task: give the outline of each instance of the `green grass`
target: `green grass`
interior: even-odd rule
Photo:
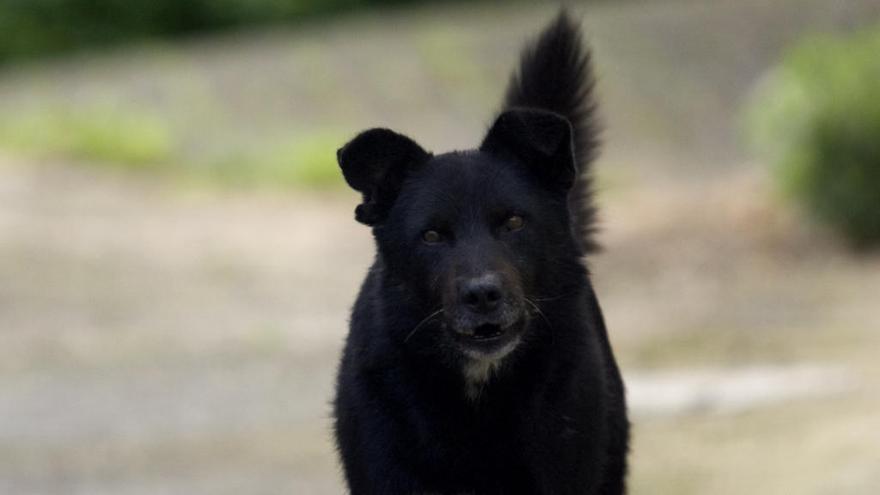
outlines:
[[[144,112],[134,112],[108,106],[85,109],[46,106],[25,111],[9,112],[0,118],[0,147],[42,155],[57,155],[77,159],[92,160],[118,168],[145,170],[165,167],[172,158],[174,147],[173,134],[166,122],[159,118]]]
[[[336,162],[336,151],[345,141],[341,133],[329,131],[309,131],[287,141],[267,143],[254,149],[236,151],[228,156],[216,161],[203,164],[196,175],[224,185],[242,186],[302,187],[316,189],[333,188],[344,184]]]
[[[45,105],[41,107],[5,113],[0,119],[0,148],[34,156],[72,159],[121,171],[153,173],[170,179],[226,187],[268,187],[326,189],[344,184],[336,163],[335,150],[345,142],[344,133],[326,130],[313,130],[292,134],[295,138],[268,140],[248,147],[232,145],[230,150],[213,154],[188,152],[178,138],[172,123],[148,112],[131,108],[125,109],[108,106],[86,108]]]

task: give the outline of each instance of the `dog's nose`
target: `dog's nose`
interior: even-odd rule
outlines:
[[[496,310],[503,299],[503,295],[500,277],[494,273],[464,280],[460,284],[459,289],[460,301],[472,311],[482,313],[488,313]]]

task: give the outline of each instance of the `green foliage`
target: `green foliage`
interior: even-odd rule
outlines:
[[[11,112],[0,117],[0,144],[15,149],[91,160],[115,166],[140,169],[160,167],[168,163],[173,151],[172,133],[161,119],[143,113],[131,112],[110,108],[95,108],[75,111],[64,107],[44,107],[25,111]]]
[[[858,247],[880,247],[880,25],[871,30],[840,38],[818,37],[805,40],[791,51],[758,92],[748,108],[747,119],[749,136],[756,150],[775,165],[780,183],[787,193],[800,202],[818,219],[836,228]]]
[[[372,4],[414,3],[418,0],[3,0],[0,4],[0,62],[91,46],[110,45],[129,40],[173,36],[237,26],[294,21],[310,16],[353,9]]]
[[[240,151],[220,160],[209,161],[197,168],[196,177],[204,178],[216,183],[240,186],[259,186],[323,188],[339,187],[342,183],[342,176],[336,161],[336,149],[344,143],[343,134],[325,131],[314,131],[298,135],[289,140],[267,145],[256,149]]]
[[[133,108],[95,107],[87,108],[48,104],[37,108],[20,109],[0,115],[0,147],[38,155],[78,159],[124,171],[147,171],[164,175],[168,178],[238,187],[258,186],[324,188],[340,186],[342,182],[334,151],[344,142],[345,134],[324,130],[293,133],[291,138],[271,140],[246,147],[233,145],[219,156],[204,152],[188,153],[183,145],[173,138],[176,134],[169,122],[149,113]]]

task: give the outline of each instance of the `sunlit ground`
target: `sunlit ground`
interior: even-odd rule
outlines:
[[[369,232],[351,219],[356,197],[339,186],[331,167],[336,144],[364,126],[385,125],[407,132],[431,150],[473,146],[488,123],[521,40],[552,15],[551,6],[436,7],[331,20],[296,31],[261,31],[40,63],[0,73],[0,306],[0,492],[21,494],[274,493],[335,494],[344,492],[331,443],[328,417],[334,370],[351,302],[373,254]],[[822,229],[811,225],[776,193],[765,165],[747,158],[736,139],[738,108],[760,72],[804,29],[835,30],[879,18],[880,8],[868,0],[835,3],[816,0],[751,1],[607,3],[582,9],[599,68],[608,149],[598,166],[605,251],[590,262],[620,362],[630,384],[634,429],[632,493],[699,494],[880,494],[880,306],[880,256],[854,254]],[[287,161],[311,164],[291,173]]]

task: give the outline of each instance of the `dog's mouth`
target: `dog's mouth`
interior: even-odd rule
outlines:
[[[492,323],[487,323],[478,326],[472,330],[470,338],[476,341],[480,341],[491,340],[500,337],[505,333],[505,329],[500,325]]]
[[[455,333],[459,339],[474,342],[489,342],[495,340],[503,339],[507,335],[514,332],[516,324],[503,325],[499,323],[481,323],[473,326],[455,329]]]
[[[503,348],[518,338],[522,332],[524,325],[522,319],[508,324],[493,322],[486,322],[466,327],[458,327],[453,331],[456,340],[463,350],[469,353],[489,354]]]

